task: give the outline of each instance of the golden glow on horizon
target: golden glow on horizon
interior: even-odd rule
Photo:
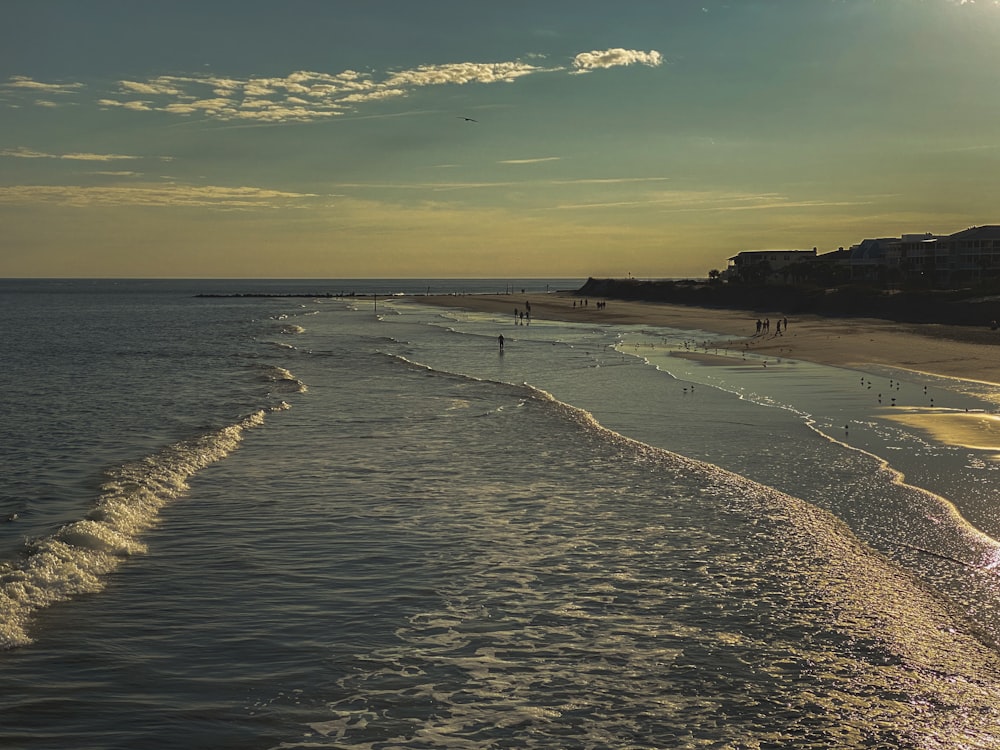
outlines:
[[[400,5],[400,21],[413,31],[396,45],[379,45],[383,19],[368,5],[322,4],[303,36],[234,50],[221,45],[212,64],[191,57],[185,27],[208,39],[213,14],[177,11],[172,34],[146,22],[153,6],[138,4],[115,16],[92,10],[94,38],[82,36],[71,24],[53,24],[41,5],[24,4],[43,44],[6,33],[13,67],[0,71],[0,221],[5,229],[0,276],[509,276],[616,276],[705,278],[742,250],[777,248],[835,250],[867,239],[921,231],[945,234],[1000,221],[997,205],[1000,99],[989,96],[1000,61],[998,1],[966,0],[805,3],[648,4],[629,10],[630,25],[608,27],[616,12],[553,2],[509,13],[509,28],[525,33],[516,45],[489,24],[450,29],[451,17]],[[366,28],[318,50],[302,40],[320,29]],[[538,33],[563,12],[575,20],[559,34]],[[244,31],[268,38],[272,27],[260,14]],[[107,47],[112,66],[87,53],[96,43]],[[142,33],[142,50],[120,42]]]

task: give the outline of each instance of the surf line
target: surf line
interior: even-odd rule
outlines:
[[[95,506],[85,519],[67,524],[49,537],[30,542],[20,564],[0,566],[0,650],[7,650],[33,643],[27,631],[33,615],[41,609],[84,593],[95,593],[105,588],[104,578],[118,568],[125,558],[147,551],[140,535],[154,524],[161,508],[188,490],[187,480],[203,468],[223,459],[239,446],[245,431],[263,424],[266,413],[289,409],[289,404],[283,403],[256,411],[238,422],[189,440],[173,444],[146,458],[121,466],[110,472]]]

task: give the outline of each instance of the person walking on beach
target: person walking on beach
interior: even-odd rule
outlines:
[[[502,353],[504,350],[504,345],[505,341],[504,336],[501,334],[498,336],[499,350]]]

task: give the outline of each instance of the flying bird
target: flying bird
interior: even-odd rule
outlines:
[[[472,118],[461,116],[455,116],[459,119],[462,119],[468,122],[478,123],[479,121]]]

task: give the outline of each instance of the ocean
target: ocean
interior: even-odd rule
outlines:
[[[1000,387],[889,369],[849,370],[743,354],[707,331],[533,320],[427,306],[420,294],[512,291],[512,307],[583,280],[187,281],[0,280],[3,355],[0,483],[0,748],[47,748],[1000,748],[1000,526],[996,416]]]

